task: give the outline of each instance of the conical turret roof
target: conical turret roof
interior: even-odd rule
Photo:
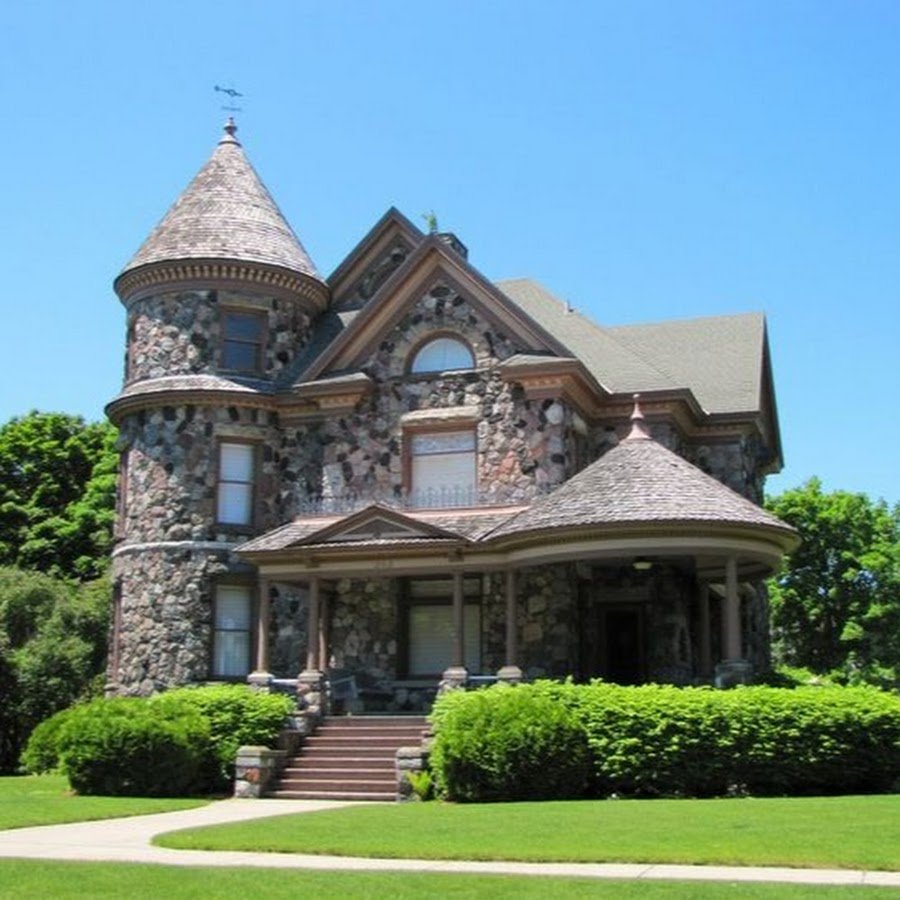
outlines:
[[[283,270],[324,284],[315,266],[246,156],[235,135],[236,127],[231,119],[224,128],[225,132],[211,156],[122,271],[116,283],[118,291],[125,277],[144,267],[180,261],[208,260],[256,264]]]
[[[594,526],[653,525],[687,526],[700,524],[754,527],[783,532],[793,540],[794,530],[790,526],[652,439],[644,428],[640,412],[636,405],[631,434],[621,442],[549,495],[509,520],[490,534],[492,538],[550,528],[581,528]]]

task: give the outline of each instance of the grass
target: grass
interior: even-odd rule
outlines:
[[[479,805],[426,804],[370,805],[168,833],[154,842],[172,848],[297,852],[393,858],[606,862],[646,862],[846,868],[900,870],[900,794],[857,797],[553,802]]]
[[[56,900],[127,897],[131,900],[194,898],[230,900],[239,896],[294,899],[300,896],[355,898],[409,898],[413,897],[504,898],[590,897],[602,896],[606,900],[721,900],[821,900],[853,898],[884,900],[897,897],[897,892],[889,888],[846,886],[832,887],[755,883],[646,881],[621,881],[566,878],[418,873],[351,873],[239,868],[227,869],[103,863],[82,863],[10,860],[0,862],[0,899],[5,900],[16,898],[52,897]]]
[[[208,801],[197,799],[77,796],[70,792],[65,778],[60,775],[43,775],[39,776],[0,777],[0,829],[57,824],[171,811],[204,805]]]

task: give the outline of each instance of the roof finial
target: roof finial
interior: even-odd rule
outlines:
[[[235,135],[238,129],[233,117],[229,116],[223,128],[225,133],[218,143],[222,144],[229,143],[236,144],[240,142],[236,139]]]
[[[630,433],[627,435],[626,440],[652,440],[651,436],[647,430],[644,423],[644,416],[641,410],[639,403],[640,394],[636,393],[633,395],[634,403],[634,407],[630,418],[632,425]]]

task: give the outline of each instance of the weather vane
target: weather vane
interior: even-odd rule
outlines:
[[[234,105],[237,98],[242,98],[243,95],[232,87],[224,88],[218,85],[214,85],[214,90],[224,94],[228,97],[228,101],[226,101],[232,105],[223,105],[220,109],[231,112],[238,112],[243,111],[241,107]]]

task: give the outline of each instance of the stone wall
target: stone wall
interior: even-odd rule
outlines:
[[[294,678],[305,668],[307,651],[308,607],[308,595],[306,587],[278,582],[273,584],[270,599],[270,624],[269,631],[270,673],[277,678]]]
[[[763,504],[765,475],[762,471],[761,457],[762,451],[759,439],[754,436],[744,436],[733,441],[710,444],[696,444],[687,446],[683,454],[688,460],[732,489],[758,504]]]
[[[520,631],[520,666],[526,678],[557,677],[571,675],[573,662],[577,657],[578,636],[577,601],[577,583],[574,565],[558,564],[521,570],[518,574],[517,591],[519,599]]]
[[[142,550],[138,552],[119,552],[113,559],[113,578],[120,588],[121,604],[118,633],[112,636],[118,646],[110,654],[110,665],[118,657],[117,671],[108,671],[108,681],[118,693],[147,694],[172,686],[207,680],[210,674],[210,656],[212,644],[212,593],[215,579],[227,576],[237,566],[227,553],[195,550],[186,547],[175,549]]]
[[[398,602],[399,586],[398,580],[373,578],[369,580],[343,579],[336,582],[330,598],[329,649],[331,667],[351,672],[365,672],[373,682],[389,682],[397,677]]]
[[[576,427],[572,411],[562,401],[526,399],[520,387],[504,382],[494,366],[521,349],[471,302],[446,284],[438,283],[422,296],[363,364],[363,369],[373,380],[376,389],[350,413],[329,418],[323,422],[287,429],[282,444],[282,467],[295,478],[282,484],[285,514],[301,508],[307,491],[315,496],[401,499],[408,487],[404,482],[404,433],[401,416],[421,410],[476,411],[478,481],[488,501],[528,500],[541,490],[560,483],[576,471],[576,448],[569,439]],[[434,334],[457,336],[471,345],[477,364],[472,371],[414,374],[406,371],[421,341]]]
[[[217,441],[232,439],[253,441],[259,444],[256,489],[256,528],[265,531],[283,523],[279,485],[279,460],[275,448],[281,443],[275,414],[260,409],[228,407],[167,406],[130,415],[120,423],[120,449],[126,456],[127,477],[123,519],[119,523],[119,534],[127,542],[186,540],[231,540],[246,536],[246,530],[216,524],[216,497],[218,468]]]
[[[264,312],[266,319],[263,377],[274,378],[291,363],[298,352],[308,342],[310,319],[296,301],[245,292],[198,290],[155,294],[131,301],[128,305],[127,321],[129,346],[126,361],[126,383],[144,379],[174,375],[215,373],[221,365],[222,328],[221,311],[227,309]]]

